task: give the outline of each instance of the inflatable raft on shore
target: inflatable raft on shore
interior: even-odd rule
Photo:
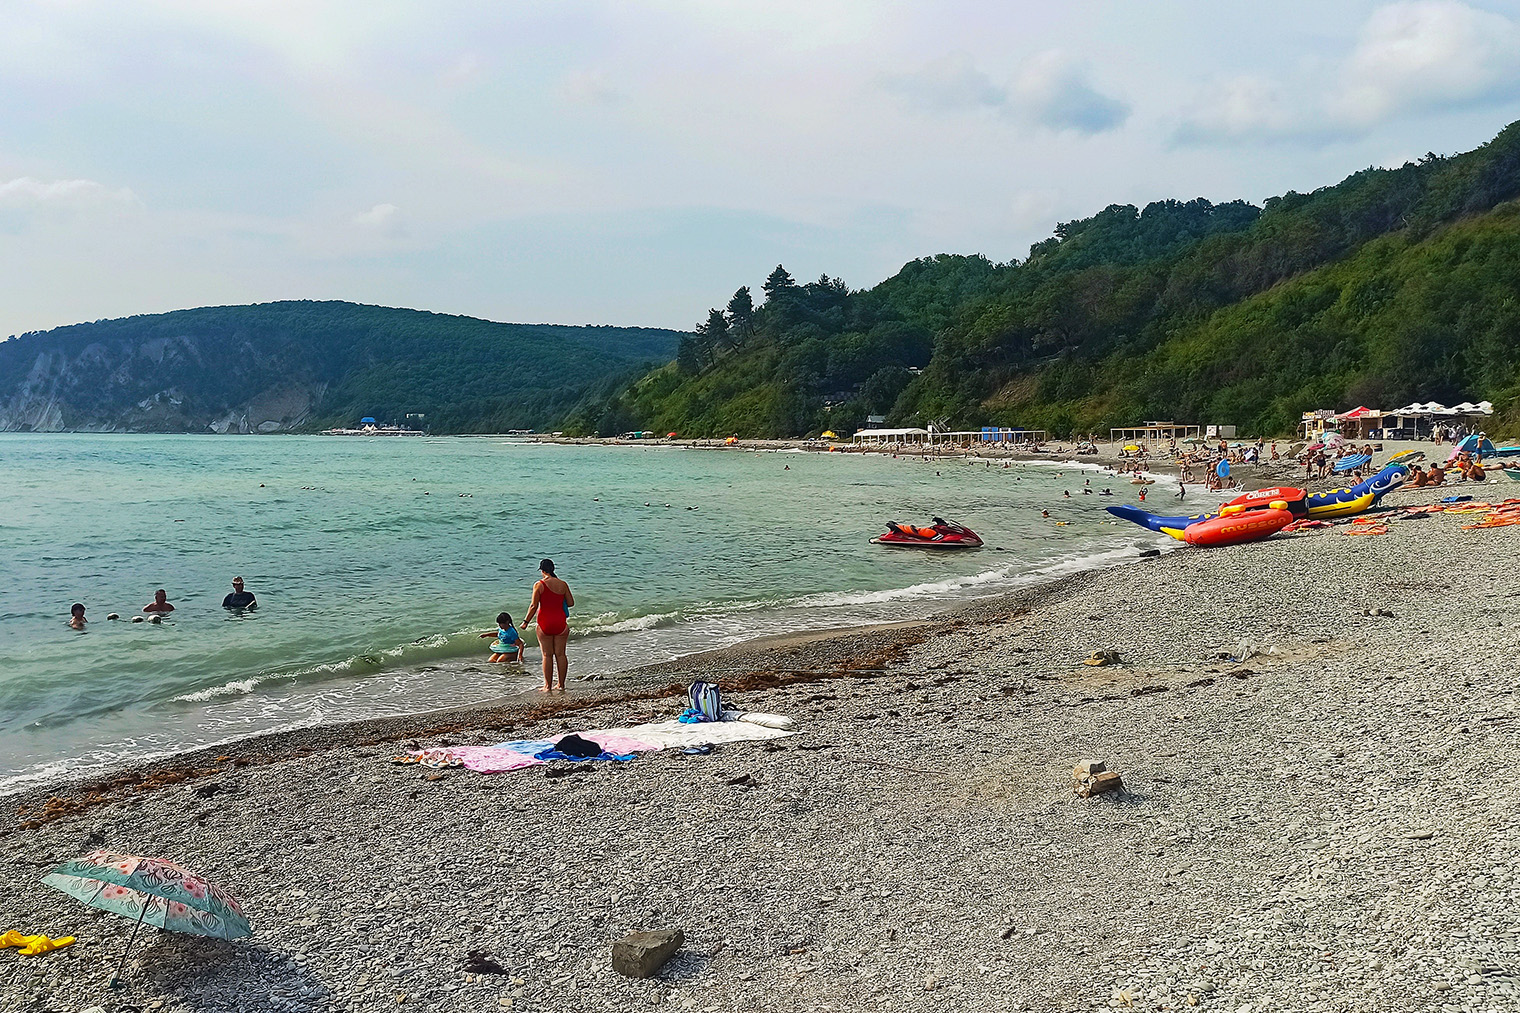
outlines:
[[[1243,512],[1267,508],[1274,502],[1283,502],[1284,508],[1279,512],[1290,515],[1281,525],[1246,541],[1267,537],[1296,517],[1305,517],[1321,520],[1351,516],[1362,513],[1377,503],[1384,495],[1403,484],[1409,476],[1409,468],[1402,464],[1390,464],[1373,476],[1352,487],[1307,494],[1302,490],[1277,487],[1244,494],[1212,512],[1189,516],[1161,516],[1130,505],[1106,507],[1108,513],[1151,530],[1185,540],[1185,534],[1190,527]],[[1208,544],[1225,544],[1216,540]]]

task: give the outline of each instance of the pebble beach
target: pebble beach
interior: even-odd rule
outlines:
[[[950,1010],[1514,1010],[1520,1001],[1520,789],[1509,771],[1520,737],[1513,634],[1520,527],[1465,531],[1461,514],[1392,519],[1386,536],[1348,537],[1349,524],[1239,547],[1179,550],[1071,577],[920,622],[720,651],[587,684],[565,698],[290,732],[8,799],[0,816],[0,928],[79,937],[74,946],[33,959],[0,950],[0,1011],[423,1011]],[[626,763],[561,764],[495,775],[391,763],[407,750],[489,743],[675,717],[694,677],[716,678],[730,707],[790,715],[798,734],[769,742],[723,744],[708,756],[658,751]],[[242,897],[255,935],[233,944],[145,930],[117,991],[105,985],[132,928],[37,883],[49,866],[97,847],[174,858]],[[632,930],[682,930],[684,946],[654,979],[627,979],[611,970],[611,942]],[[1123,777],[1121,794],[1075,798],[1071,768],[1100,759]],[[1509,485],[1395,493],[1384,504],[1395,510],[1459,491],[1498,501]],[[1092,651],[1117,652],[1118,665],[1083,666]]]

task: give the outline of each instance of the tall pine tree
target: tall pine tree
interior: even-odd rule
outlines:
[[[763,289],[769,302],[773,302],[780,298],[785,298],[795,294],[797,287],[795,281],[782,265],[778,265],[763,284]]]
[[[736,291],[727,306],[727,319],[734,346],[743,345],[754,333],[754,306],[748,286],[743,286]]]

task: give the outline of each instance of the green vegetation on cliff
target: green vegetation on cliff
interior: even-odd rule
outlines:
[[[896,424],[1021,425],[1064,434],[1158,418],[1235,424],[1252,433],[1287,433],[1305,408],[1489,399],[1512,413],[1520,401],[1520,206],[1520,123],[1473,152],[1356,173],[1337,185],[1252,204],[1162,201],[1141,209],[1115,205],[1086,220],[1062,224],[1023,261],[997,265],[981,257],[941,256],[914,261],[873,289],[852,292],[837,278],[797,285],[781,267],[765,283],[765,302],[755,309],[746,288],[684,341],[676,362],[652,371],[621,391],[583,403],[570,424],[585,431],[674,430],[691,435],[795,436],[830,429],[845,434],[876,413]]]
[[[489,432],[517,428],[542,428],[560,420],[576,403],[605,394],[674,354],[680,333],[662,329],[505,324],[473,318],[338,302],[293,301],[244,306],[211,307],[82,324],[26,334],[0,343],[0,429],[179,431],[312,428],[356,424],[364,415],[399,424],[410,414],[422,414],[431,432]]]

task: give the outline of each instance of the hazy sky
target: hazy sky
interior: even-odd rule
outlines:
[[[207,304],[332,297],[513,320],[692,326],[742,283],[756,288],[778,261],[804,280],[824,272],[865,288],[919,255],[981,252],[998,261],[1021,257],[1059,221],[1089,215],[1112,203],[1172,198],[1251,199],[1328,184],[1360,168],[1475,147],[1520,115],[1520,3],[1180,0],[917,2],[886,0],[571,0],[399,3],[388,0],[0,0],[0,335],[84,320]]]

